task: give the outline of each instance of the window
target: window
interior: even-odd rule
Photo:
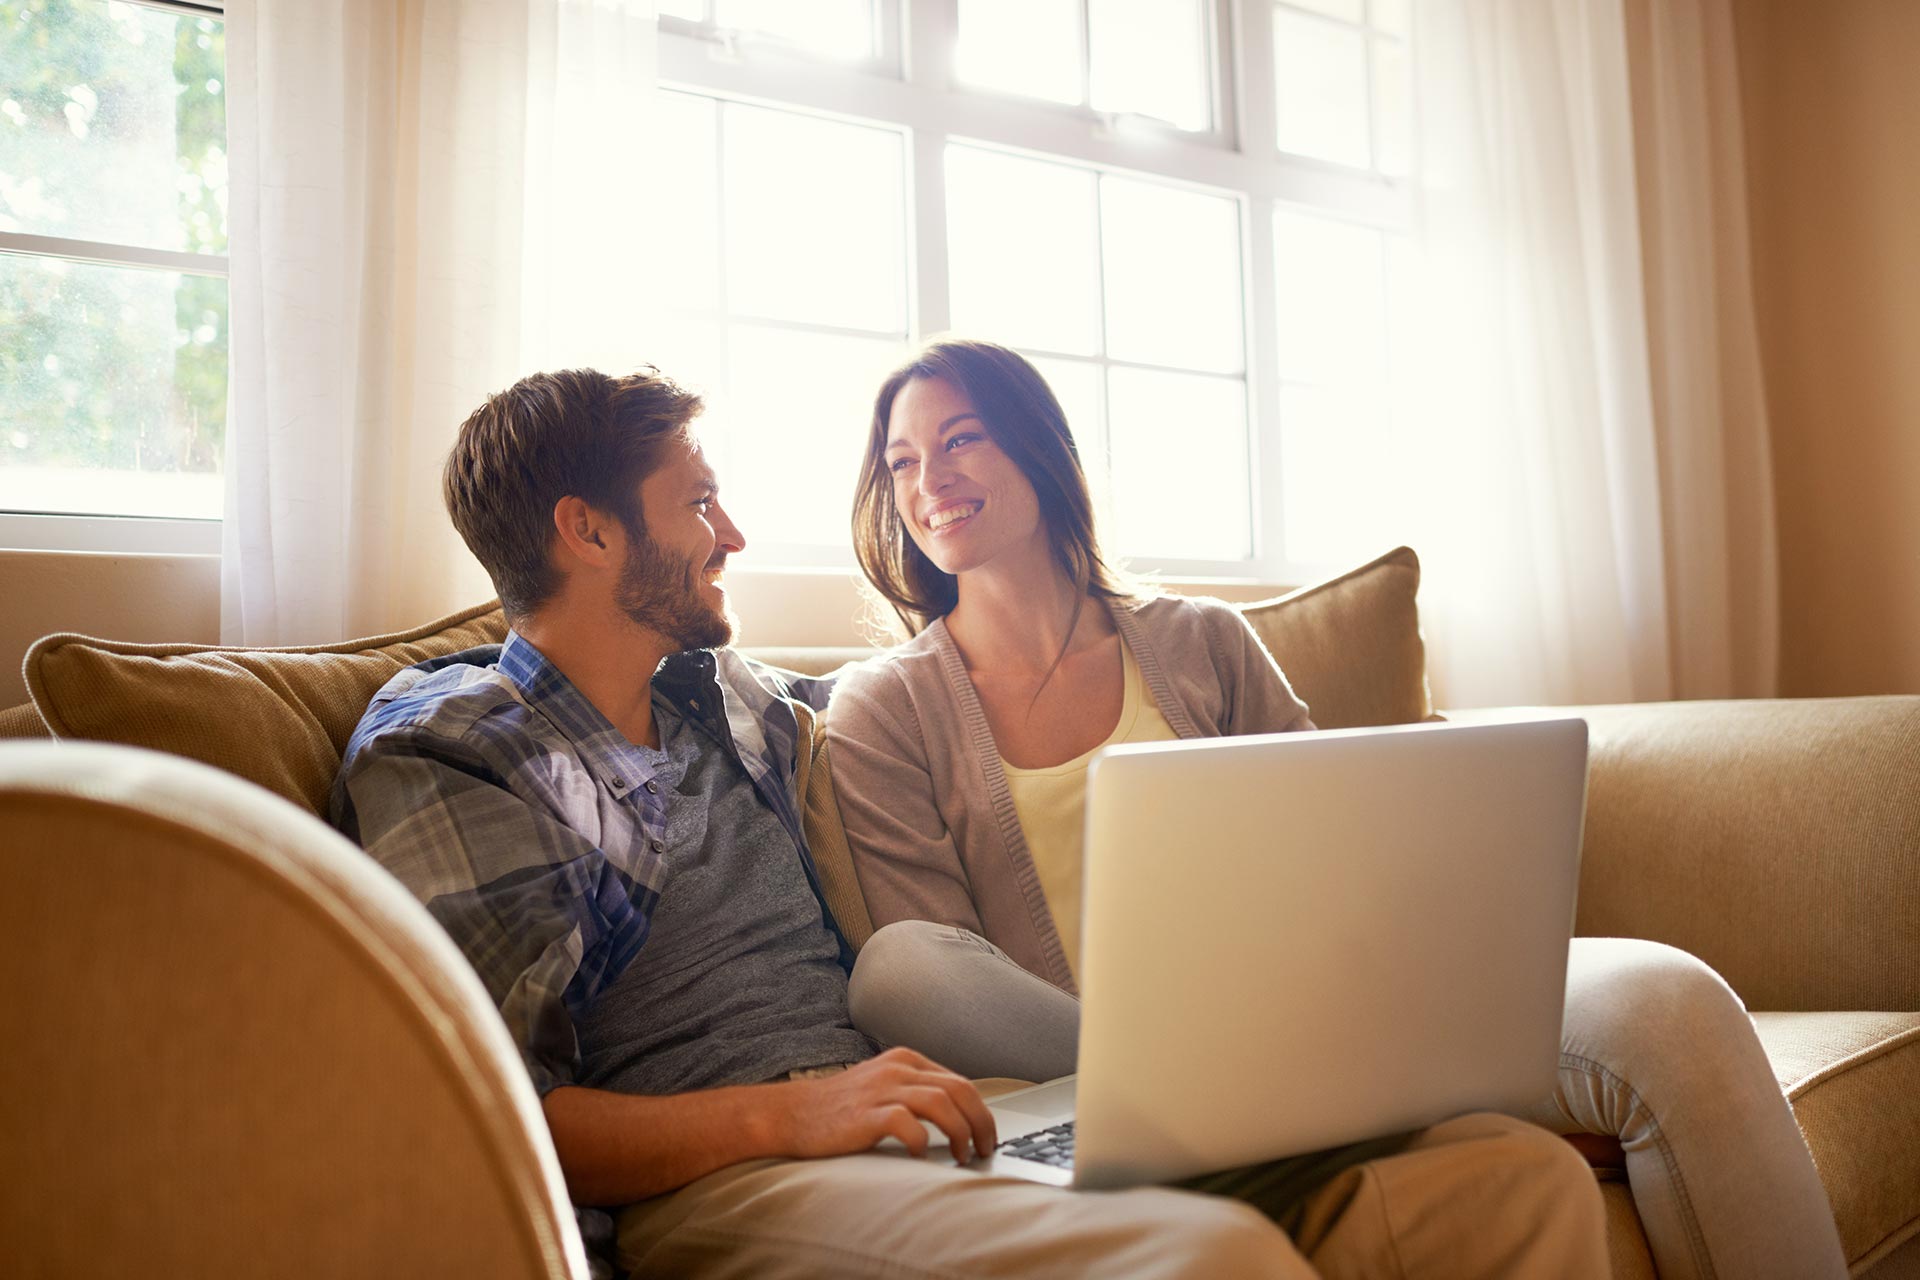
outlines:
[[[0,512],[66,513],[217,520],[221,513],[227,372],[226,183],[223,21],[212,6],[111,0],[0,0]]]
[[[760,563],[847,564],[847,503],[880,374],[921,336],[951,329],[1003,341],[1033,358],[1061,397],[1082,448],[1110,546],[1140,567],[1177,574],[1287,581],[1374,548],[1387,534],[1359,476],[1392,438],[1387,275],[1404,213],[1409,147],[1409,0],[785,0],[672,0],[661,5],[663,101],[656,144],[692,195],[673,202],[658,362],[687,372],[710,390],[709,447],[719,455],[732,506]]]

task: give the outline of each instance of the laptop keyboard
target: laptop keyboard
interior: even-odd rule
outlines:
[[[1002,1142],[997,1150],[1002,1154],[1064,1168],[1071,1168],[1073,1164],[1074,1122],[1068,1121],[1061,1124]]]

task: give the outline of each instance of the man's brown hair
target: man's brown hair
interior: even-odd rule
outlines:
[[[570,495],[619,518],[632,538],[646,536],[638,495],[639,484],[660,465],[666,444],[681,436],[703,407],[701,397],[650,366],[618,378],[588,368],[533,374],[491,397],[463,423],[443,471],[443,496],[454,525],[490,577],[510,620],[527,616],[551,598],[562,582],[550,555],[555,504]]]

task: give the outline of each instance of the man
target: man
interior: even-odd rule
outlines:
[[[574,1200],[581,1206],[622,1206],[616,1247],[612,1218],[594,1207],[580,1214],[596,1262],[662,1274],[1283,1276],[1287,1275],[1604,1275],[1599,1198],[1584,1164],[1559,1140],[1503,1117],[1469,1117],[1381,1147],[1393,1153],[1313,1179],[1284,1164],[1211,1183],[1258,1199],[1288,1230],[1236,1200],[1159,1187],[1090,1195],[979,1175],[944,1162],[865,1153],[887,1138],[924,1154],[926,1120],[946,1133],[959,1162],[995,1143],[992,1121],[972,1083],[907,1049],[880,1050],[847,1017],[848,947],[827,910],[806,844],[794,782],[804,702],[819,705],[825,685],[785,677],[732,652],[723,568],[743,545],[690,428],[701,401],[654,370],[622,378],[572,371],[531,376],[486,402],[463,426],[445,468],[444,493],[454,523],[494,581],[512,628],[505,644],[420,664],[383,687],[351,740],[333,798],[334,820],[424,901],[473,963],[526,1057]]]

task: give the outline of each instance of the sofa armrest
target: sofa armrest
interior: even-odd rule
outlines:
[[[1696,954],[1724,975],[1752,1009],[1779,1010],[1920,1010],[1920,695],[1865,698],[1665,703],[1568,708],[1592,727],[1589,795],[1576,933],[1589,936],[1633,936],[1666,942]]]

